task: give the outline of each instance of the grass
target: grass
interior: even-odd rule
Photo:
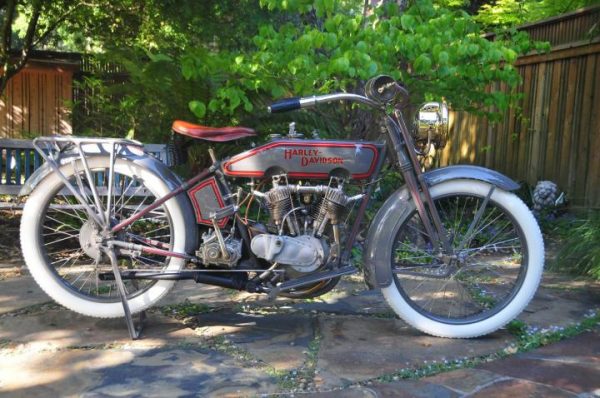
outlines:
[[[204,313],[212,312],[213,308],[205,304],[201,303],[202,304],[192,303],[186,299],[184,302],[165,306],[161,307],[161,311],[164,315],[174,317],[178,319],[182,319],[192,317]]]
[[[316,331],[313,339],[308,345],[307,350],[303,352],[306,356],[306,359],[304,363],[300,368],[289,371],[276,371],[272,375],[278,379],[278,383],[281,389],[294,393],[313,389],[313,382],[317,371],[316,367],[321,344],[322,337],[318,331]]]

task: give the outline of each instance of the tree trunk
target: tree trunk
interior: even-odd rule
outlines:
[[[0,64],[2,69],[0,79],[0,95],[4,93],[9,80],[17,74],[24,66],[34,45],[34,41],[38,24],[42,9],[42,0],[34,0],[31,5],[32,9],[32,15],[28,22],[28,25],[19,56],[13,57],[11,53],[12,49],[12,26],[14,21],[17,3],[17,0],[9,0],[0,8],[5,9],[5,17],[2,23],[1,29],[0,52]]]

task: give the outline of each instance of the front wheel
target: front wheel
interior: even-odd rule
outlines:
[[[515,195],[482,182],[470,180],[453,180],[431,187],[430,191],[446,232],[446,237],[452,247],[452,253],[441,253],[435,249],[412,203],[398,223],[389,260],[393,274],[393,283],[382,290],[384,297],[396,313],[408,323],[420,330],[436,336],[454,338],[470,338],[490,333],[500,328],[520,314],[534,295],[542,275],[544,259],[543,239],[535,218],[525,204]]]

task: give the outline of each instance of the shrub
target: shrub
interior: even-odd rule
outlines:
[[[587,218],[577,220],[573,222],[573,227],[567,235],[558,255],[554,268],[578,275],[587,276],[600,280],[600,211],[591,212]]]

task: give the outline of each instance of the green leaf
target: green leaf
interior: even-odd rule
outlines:
[[[335,0],[323,0],[323,5],[326,12],[326,13],[330,13],[334,11],[335,4]]]
[[[246,112],[250,112],[253,110],[253,106],[251,102],[249,101],[247,97],[244,97],[243,99],[244,105],[244,109]]]
[[[369,76],[374,76],[376,73],[378,68],[376,63],[375,62],[371,62],[368,67],[367,70]]]
[[[214,112],[218,110],[220,105],[218,100],[216,99],[211,99],[208,105],[208,109],[212,112]]]
[[[506,61],[512,64],[513,63],[514,63],[517,57],[517,53],[513,50],[509,48],[504,48],[503,51],[503,56]]]
[[[160,53],[156,54],[152,54],[152,53],[148,51],[146,53],[152,62],[162,62],[160,61],[167,62],[172,62],[173,60],[172,58],[165,54]]]
[[[447,52],[445,51],[440,51],[438,55],[438,61],[440,65],[445,65],[447,64],[449,60],[449,56]]]
[[[424,54],[422,54],[418,56],[414,62],[413,66],[416,72],[419,73],[423,74],[429,72],[431,68],[432,62],[428,55]]]
[[[183,77],[187,80],[189,80],[194,76],[195,72],[194,65],[190,62],[184,62],[186,61],[182,62],[181,69]]]
[[[340,58],[335,59],[332,63],[333,72],[339,72],[343,73],[347,71],[350,66],[350,63],[348,59],[344,57],[340,57]]]
[[[416,20],[415,19],[412,15],[404,14],[403,14],[400,19],[401,21],[401,25],[404,30],[412,31],[414,28],[416,24]]]
[[[327,18],[324,23],[325,30],[328,32],[335,32],[337,28],[335,23],[333,19],[331,18]]]
[[[193,112],[195,116],[199,118],[203,118],[205,116],[206,112],[206,108],[205,104],[201,101],[194,100],[189,102],[189,109]]]
[[[271,95],[276,99],[282,97],[285,93],[284,89],[280,86],[274,86],[271,90]]]

